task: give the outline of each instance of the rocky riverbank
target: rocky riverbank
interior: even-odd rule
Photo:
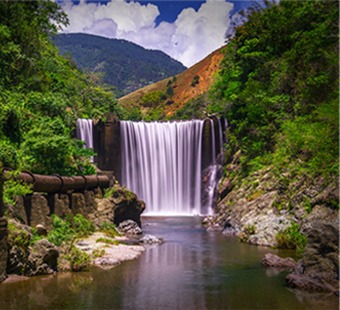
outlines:
[[[85,226],[92,222],[92,230],[98,230],[87,239],[82,240],[72,239],[57,245],[47,240],[47,234],[53,229],[51,216],[47,198],[42,194],[32,194],[32,205],[29,215],[21,202],[25,199],[18,197],[16,206],[6,205],[8,217],[8,231],[6,218],[1,219],[0,239],[1,243],[1,257],[0,261],[1,273],[1,281],[5,280],[8,275],[13,274],[27,276],[49,274],[63,270],[81,270],[88,265],[106,266],[113,266],[123,261],[136,258],[144,251],[144,247],[140,245],[129,245],[121,244],[127,241],[125,237],[111,236],[106,236],[104,227],[111,229],[115,226],[131,227],[121,233],[136,234],[137,229],[142,234],[140,216],[145,207],[144,202],[138,199],[135,194],[115,184],[104,197],[100,191],[87,191],[70,195],[61,195],[54,197],[56,202],[54,213],[62,218],[72,218],[76,215],[82,215],[85,220],[76,225],[85,225],[81,230],[90,228]],[[68,223],[58,223],[63,226],[57,227],[56,238],[60,238],[62,234],[69,234],[65,229],[72,229]],[[29,219],[31,226],[27,225],[27,219]],[[131,222],[135,224],[132,231]],[[143,238],[139,235],[138,239]]]
[[[293,273],[287,277],[287,284],[291,287],[308,290],[339,292],[339,214],[338,210],[339,192],[338,180],[327,180],[321,177],[313,179],[302,177],[295,178],[289,173],[277,177],[270,167],[259,171],[242,180],[227,178],[220,182],[219,193],[219,198],[214,216],[207,217],[204,222],[208,230],[217,230],[226,235],[235,235],[242,241],[250,244],[274,247],[286,247],[302,251],[302,257]],[[229,172],[237,171],[237,159],[228,166]]]

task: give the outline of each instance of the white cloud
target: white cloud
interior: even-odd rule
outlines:
[[[178,16],[174,23],[163,22],[156,26],[155,21],[158,15],[160,14],[157,6],[152,4],[142,4],[138,2],[126,2],[123,0],[113,0],[107,4],[101,3],[87,3],[81,0],[80,4],[75,5],[68,1],[62,4],[63,9],[68,15],[71,24],[63,31],[67,33],[76,32],[83,32],[113,38],[126,39],[147,48],[161,50],[189,67],[197,62],[219,47],[224,44],[224,36],[230,24],[230,12],[233,8],[233,4],[219,0],[209,0],[203,3],[197,12],[191,8],[184,9]]]

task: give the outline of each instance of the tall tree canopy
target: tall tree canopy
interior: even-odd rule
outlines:
[[[59,51],[51,41],[51,36],[55,34],[60,27],[67,25],[68,21],[67,17],[56,2],[39,0],[37,1],[0,1],[0,8],[0,147],[0,159],[5,165],[14,168],[26,169],[39,173],[49,173],[72,174],[93,172],[89,160],[90,154],[83,149],[81,144],[75,142],[71,137],[75,124],[76,119],[80,117],[95,118],[101,118],[107,112],[120,112],[117,102],[109,88],[99,87],[99,78],[93,74],[86,74],[79,71],[72,61],[59,55]]]

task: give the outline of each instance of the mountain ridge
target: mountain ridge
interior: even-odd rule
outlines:
[[[161,51],[146,49],[134,43],[121,39],[114,39],[82,33],[74,33],[70,34],[59,34],[52,39],[57,46],[62,54],[71,54],[72,58],[80,69],[91,72],[98,72],[103,75],[103,82],[117,88],[117,96],[119,97],[140,88],[160,80],[178,74],[187,68],[180,63]]]
[[[173,77],[167,78],[139,89],[122,97],[118,100],[120,104],[126,108],[138,107],[142,107],[142,114],[148,113],[148,107],[143,107],[143,98],[150,93],[160,92],[167,94],[167,98],[157,103],[158,107],[164,105],[164,117],[170,117],[174,115],[176,111],[180,109],[188,102],[208,92],[220,67],[221,62],[224,56],[223,51],[226,46],[223,46],[216,50],[194,65]],[[168,90],[172,88],[171,92]]]

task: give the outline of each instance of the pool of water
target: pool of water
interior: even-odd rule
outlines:
[[[133,261],[123,263],[109,270],[94,268],[87,272],[75,273],[60,273],[54,276],[33,277],[26,281],[0,284],[0,309],[164,309],[325,309],[338,309],[337,297],[309,296],[296,294],[285,287],[284,274],[261,267],[261,260],[266,252],[278,253],[277,251],[262,247],[251,246],[240,242],[234,237],[224,237],[217,233],[206,232],[202,227],[200,218],[188,217],[186,218],[142,218],[144,232],[164,237],[165,243],[148,247],[141,257]]]

